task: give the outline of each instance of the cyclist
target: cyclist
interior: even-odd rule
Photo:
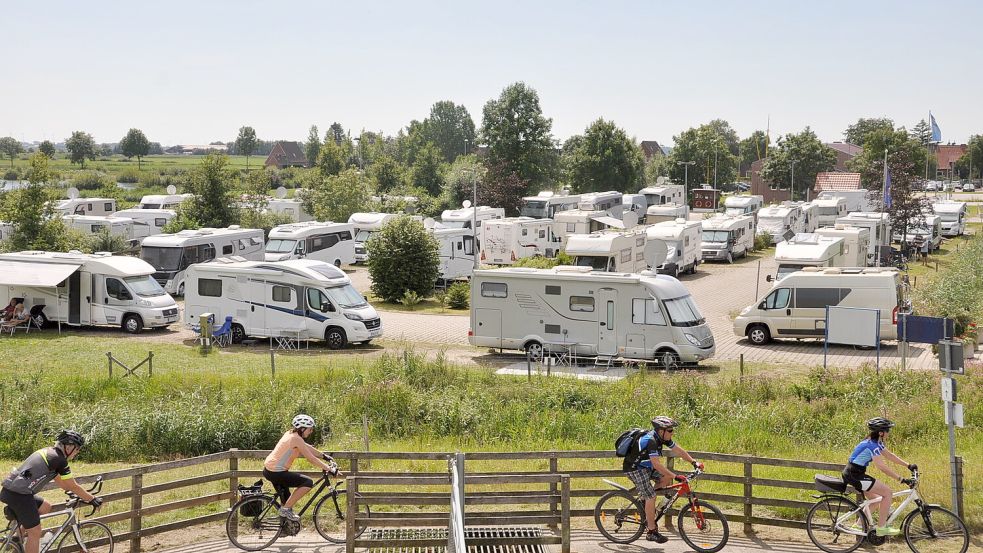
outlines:
[[[900,533],[899,529],[887,527],[885,522],[889,519],[892,502],[892,490],[886,483],[877,481],[866,473],[867,467],[872,463],[881,471],[893,479],[909,485],[912,481],[900,476],[890,469],[885,459],[901,466],[906,466],[912,473],[918,466],[906,462],[886,448],[885,439],[896,423],[881,417],[876,417],[867,421],[869,436],[855,447],[842,473],[843,481],[863,493],[867,499],[879,498],[879,524],[876,528],[877,536],[894,536]]]
[[[636,491],[644,501],[647,529],[646,539],[660,544],[668,542],[667,537],[658,532],[655,515],[657,488],[665,488],[672,484],[673,479],[684,482],[688,479],[685,475],[675,474],[661,463],[660,458],[664,456],[662,448],[668,448],[674,454],[688,461],[696,468],[702,470],[704,465],[696,461],[673,440],[674,429],[679,423],[667,416],[657,416],[651,420],[654,430],[643,435],[639,439],[637,456],[626,456],[623,466],[623,471],[636,487]]]
[[[26,542],[25,553],[38,553],[42,529],[40,515],[50,513],[51,504],[36,494],[53,479],[61,489],[73,493],[86,502],[96,506],[100,506],[103,500],[87,492],[75,481],[68,462],[75,458],[85,443],[84,436],[73,430],[63,430],[58,435],[54,446],[41,449],[31,454],[18,468],[14,470],[3,480],[0,492],[0,500],[12,513],[21,526],[22,534],[26,534]]]
[[[292,420],[292,428],[284,434],[264,462],[263,476],[276,487],[295,488],[287,499],[281,498],[283,505],[279,510],[279,515],[294,522],[299,521],[299,517],[292,509],[297,502],[312,489],[314,483],[310,478],[302,474],[288,471],[292,464],[298,457],[302,456],[323,471],[339,478],[343,474],[322,460],[322,453],[306,442],[313,432],[315,422],[313,418],[305,414],[299,414]]]

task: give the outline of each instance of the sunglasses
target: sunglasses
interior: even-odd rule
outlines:
[[[664,432],[670,433],[674,433],[674,429],[670,428],[666,429],[662,429],[664,430]]]

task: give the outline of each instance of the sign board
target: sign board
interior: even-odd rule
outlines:
[[[826,324],[826,343],[862,346],[877,347],[880,341],[880,310],[875,309],[828,306]]]
[[[918,316],[899,314],[897,325],[899,339],[911,343],[937,344],[941,340],[954,336],[954,320],[937,317]]]
[[[791,241],[793,237],[794,239],[795,233],[795,232],[790,229],[785,231],[782,235],[782,237],[786,242]]]
[[[942,340],[938,342],[938,353],[940,370],[945,371],[950,371],[954,374],[964,374],[964,364],[963,345],[962,341]]]
[[[963,404],[959,403],[953,403],[951,408],[952,418],[952,423],[956,428],[964,428],[964,415]],[[945,421],[946,425],[950,425],[950,409],[946,408],[945,410]]]
[[[949,402],[956,401],[957,397],[957,388],[955,378],[942,378],[941,383],[942,401]]]
[[[713,189],[692,189],[693,203],[693,211],[700,212],[708,212],[717,211],[720,194],[719,190]]]

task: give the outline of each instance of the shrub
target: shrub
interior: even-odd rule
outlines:
[[[122,252],[128,249],[129,245],[127,239],[121,236],[111,234],[107,228],[98,233],[88,237],[89,249],[95,252],[110,252],[115,253]]]
[[[468,282],[462,282],[457,282],[450,286],[447,291],[446,298],[447,305],[453,309],[466,309],[469,307],[470,293],[470,286]]]
[[[116,175],[116,183],[137,183],[143,181],[143,176],[141,172],[135,168],[127,167]]]
[[[106,174],[100,171],[89,170],[85,171],[77,171],[71,180],[71,185],[80,190],[97,190],[105,187],[109,184],[115,184],[115,182],[108,178]]]
[[[421,302],[423,298],[419,294],[415,292],[410,290],[406,290],[400,300],[401,304],[412,309]]]
[[[758,251],[762,250],[767,249],[772,246],[772,238],[770,234],[764,233],[759,233],[755,235],[753,250]]]
[[[4,173],[3,178],[4,180],[13,181],[20,180],[20,176],[19,172],[15,169],[7,169]]]
[[[370,238],[367,244],[367,251],[369,255],[368,266],[373,283],[372,288],[373,293],[385,301],[394,303],[400,301],[408,290],[425,297],[432,291],[439,273],[439,245],[421,223],[404,216],[392,220]]]
[[[573,265],[573,258],[561,250],[555,258],[548,258],[537,256],[519,259],[512,265],[515,267],[523,267],[543,269],[553,268],[559,265]]]

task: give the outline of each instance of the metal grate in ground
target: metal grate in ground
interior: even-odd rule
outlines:
[[[447,528],[368,528],[362,539],[385,541],[390,540],[421,539],[447,539]],[[513,538],[534,538],[541,537],[545,534],[541,528],[517,527],[470,527],[465,529],[466,540],[474,539]],[[468,546],[467,553],[549,553],[548,547],[543,545],[498,545],[494,546]],[[370,553],[446,553],[446,546],[430,547],[405,546],[401,547],[376,546],[369,549]]]

